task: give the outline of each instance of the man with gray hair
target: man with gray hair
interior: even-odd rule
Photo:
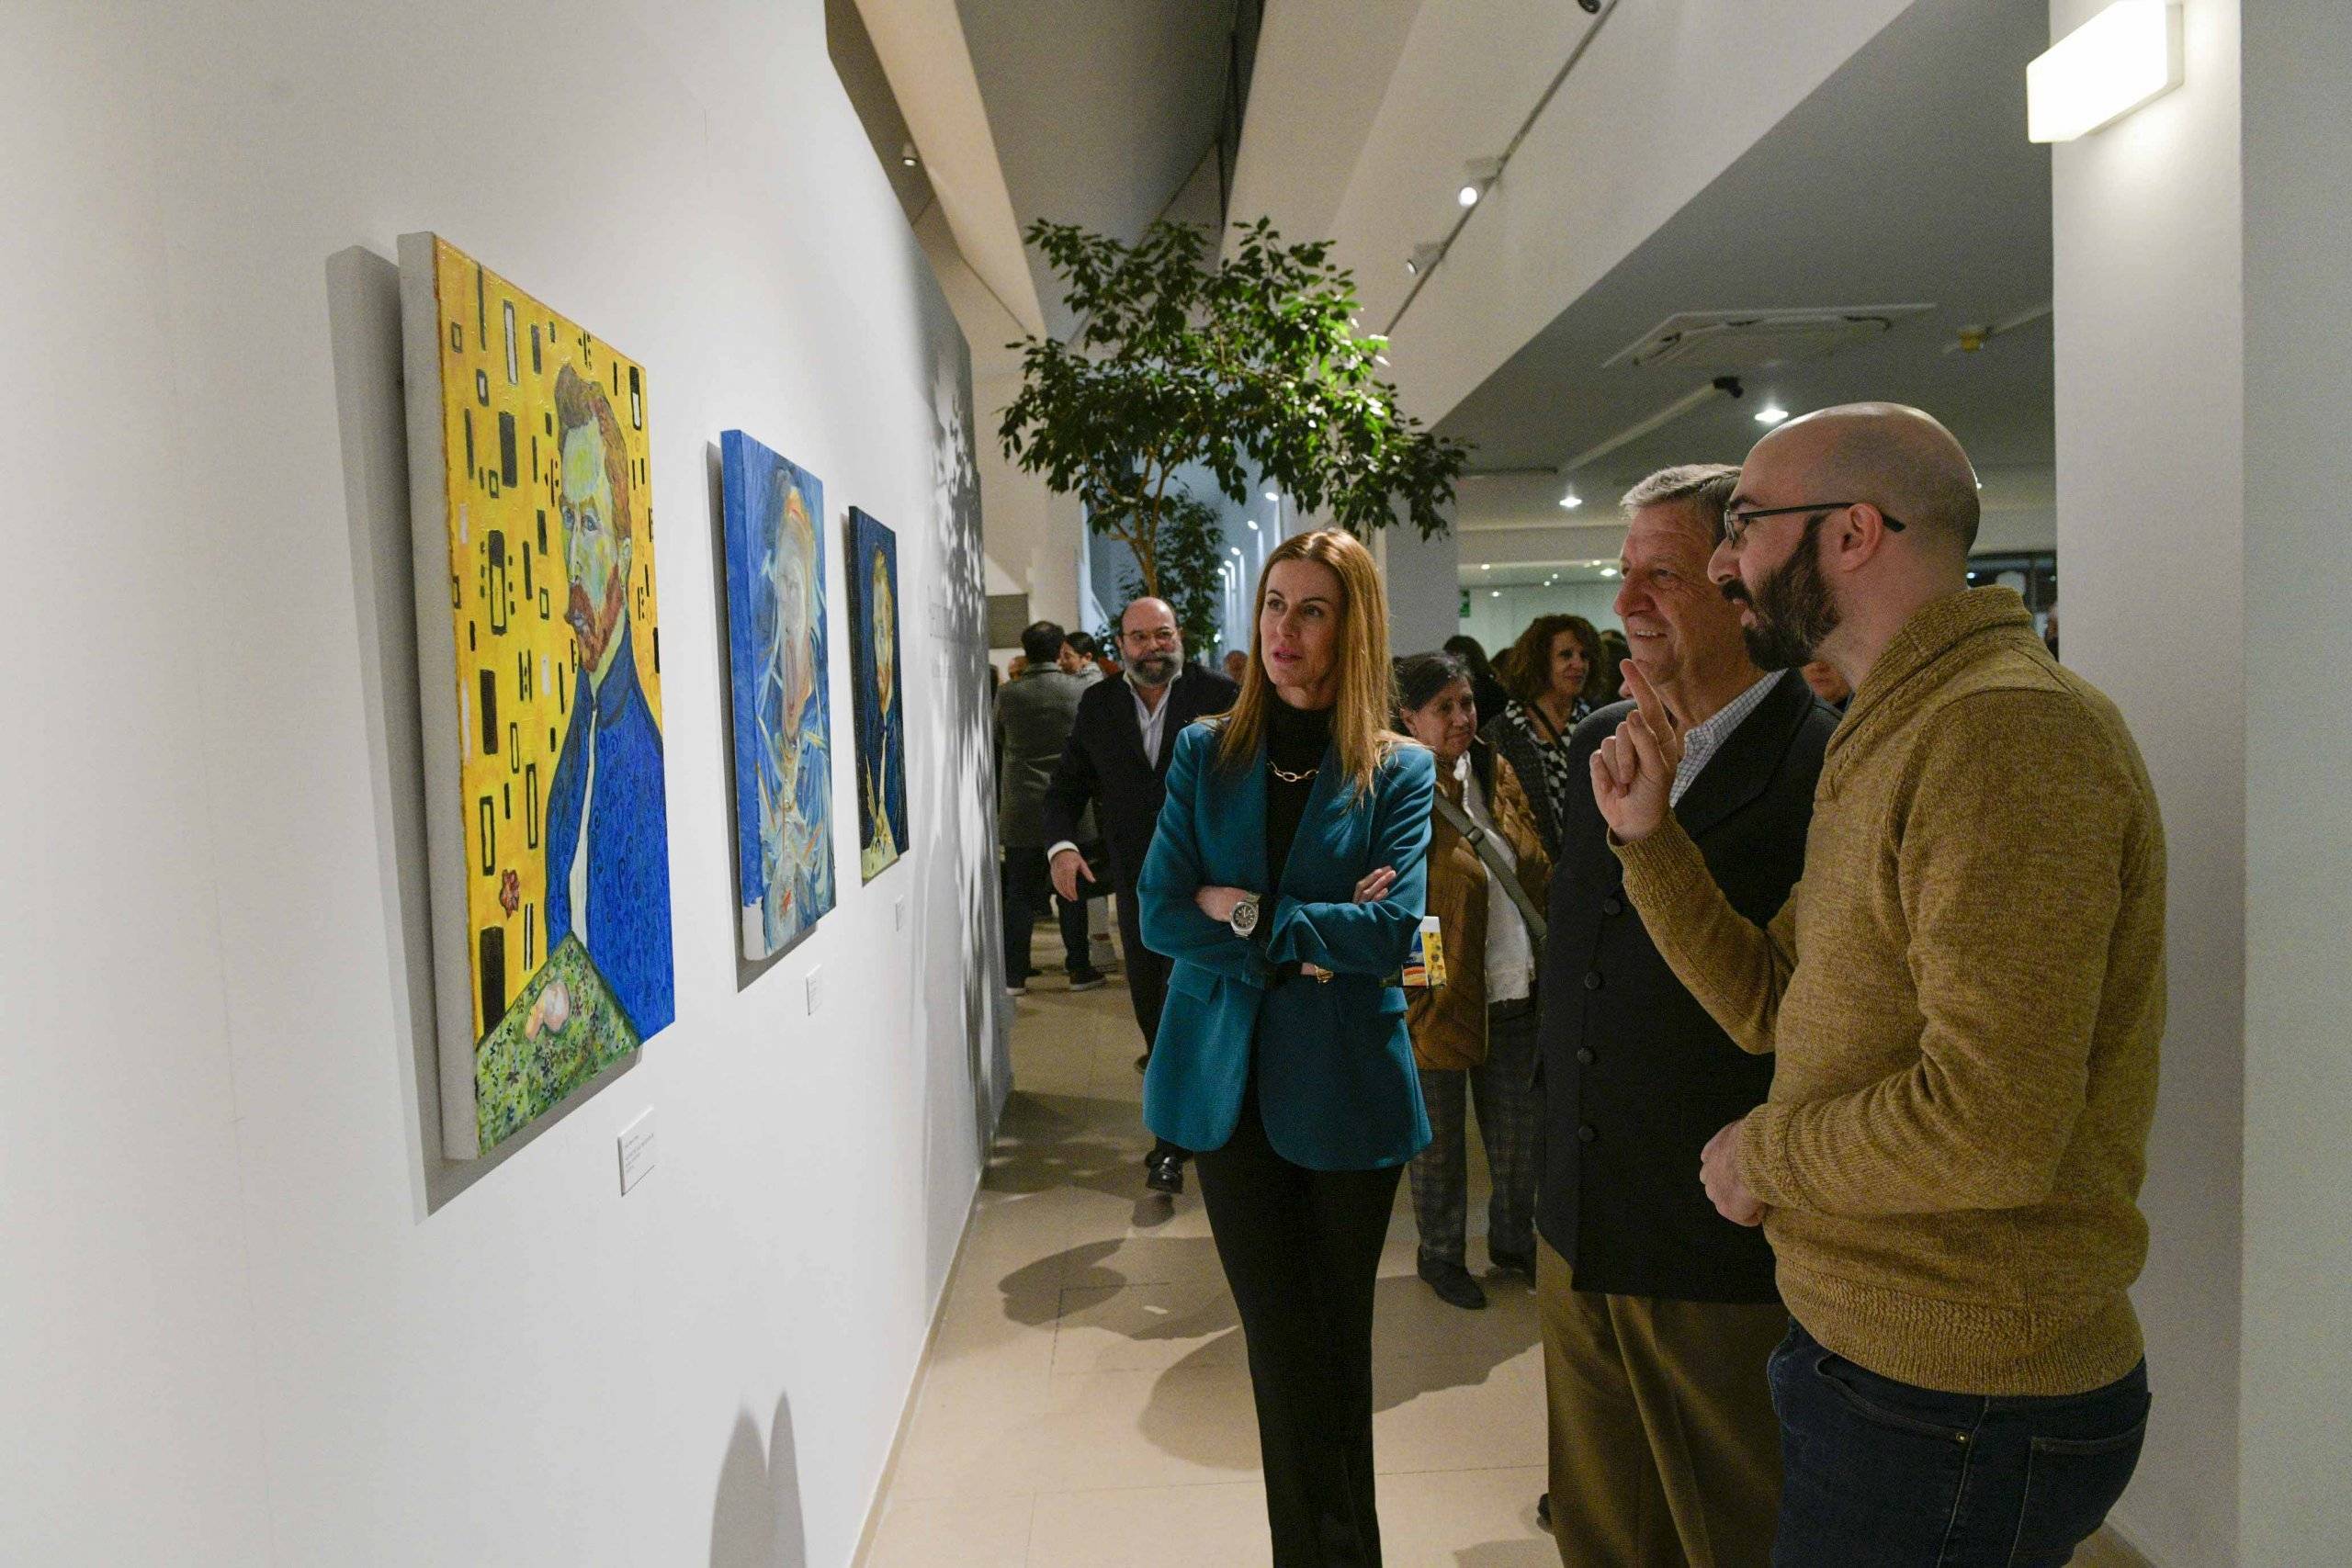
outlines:
[[[1538,1040],[1545,1110],[1537,1270],[1550,1427],[1550,1516],[1563,1564],[1747,1568],[1766,1559],[1775,1529],[1782,1470],[1765,1365],[1788,1327],[1763,1235],[1719,1215],[1690,1176],[1693,1151],[1719,1128],[1765,1100],[1772,1067],[1743,1052],[1668,966],[1629,905],[1605,823],[1589,788],[1567,796],[1552,891]],[[1736,611],[1705,578],[1738,470],[1723,465],[1683,465],[1649,476],[1623,498],[1628,525],[1616,610],[1683,747],[1671,795],[1703,862],[1746,917],[1768,920],[1781,908],[1799,873],[1821,761],[1836,720],[1795,673],[1765,674],[1748,656]],[[1589,716],[1569,738],[1569,761],[1579,773],[1634,709],[1623,702]]]
[[[1700,1150],[1701,1181],[1724,1220],[1766,1231],[1793,1325],[1769,1367],[1786,1471],[1773,1562],[1784,1568],[2061,1566],[2098,1526],[2134,1471],[2151,1404],[2140,1330],[2127,1292],[2146,1257],[2147,1227],[2138,1209],[2165,1013],[2165,844],[2155,800],[2132,738],[2112,702],[2051,658],[2013,591],[1966,585],[1979,510],[1970,462],[1951,432],[1918,410],[1872,402],[1832,409],[1782,424],[1750,452],[1708,571],[1740,613],[1748,652],[1768,669],[1826,658],[1855,693],[1826,759],[1798,894],[1770,920],[1739,905],[1723,871],[1699,852],[1673,789],[1687,755],[1668,696],[1637,640],[1630,680],[1640,707],[1594,753],[1590,774],[1634,905],[1672,969],[1739,1044],[1776,1059],[1767,1102],[1723,1125]]]

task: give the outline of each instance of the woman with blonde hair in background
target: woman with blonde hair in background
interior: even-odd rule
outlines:
[[[1422,917],[1434,778],[1430,751],[1385,729],[1391,698],[1385,598],[1369,551],[1349,534],[1329,529],[1287,539],[1270,555],[1258,588],[1252,654],[1232,712],[1189,726],[1175,741],[1165,800],[1137,889],[1144,944],[1173,960],[1168,998],[1144,1083],[1145,1120],[1155,1135],[1193,1151],[1204,1208],[1244,1330],[1257,1409],[1274,1568],[1375,1568],[1381,1559],[1374,1481],[1371,1332],[1374,1280],[1401,1169],[1430,1140],[1397,976]]]
[[[1466,1310],[1485,1307],[1487,1297],[1465,1266],[1467,1201],[1465,1091],[1476,1111],[1492,1181],[1487,1240],[1492,1267],[1534,1279],[1533,1206],[1540,1120],[1532,1078],[1536,1051],[1538,950],[1551,870],[1522,783],[1510,764],[1477,738],[1477,710],[1469,671],[1454,655],[1440,652],[1408,658],[1398,674],[1398,700],[1404,728],[1434,754],[1437,795],[1429,861],[1428,908],[1439,923],[1443,980],[1412,991],[1408,1021],[1434,1141],[1408,1168],[1419,1240],[1418,1272],[1442,1300]]]
[[[1568,763],[1568,736],[1591,709],[1589,694],[1601,660],[1600,640],[1591,622],[1577,615],[1555,614],[1537,616],[1498,662],[1498,671],[1514,695],[1500,715],[1487,716],[1483,738],[1511,762],[1532,793],[1538,829],[1546,852],[1556,856],[1558,824],[1576,787],[1589,787]]]

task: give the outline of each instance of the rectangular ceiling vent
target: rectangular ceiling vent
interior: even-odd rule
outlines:
[[[1870,307],[1691,311],[1672,315],[1604,363],[1604,367],[1675,366],[1725,370],[1760,367],[1822,357],[1885,334],[1900,321],[1934,310],[1932,303]]]

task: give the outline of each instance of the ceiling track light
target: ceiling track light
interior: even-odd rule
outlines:
[[[1457,192],[1457,204],[1464,209],[1474,207],[1499,177],[1504,165],[1501,158],[1487,158],[1472,161],[1465,165],[1464,181]]]
[[[1444,255],[1445,247],[1442,243],[1430,243],[1416,246],[1405,265],[1408,275],[1418,277],[1427,275]]]
[[[915,147],[911,141],[903,142],[899,154],[899,161],[904,167],[911,169],[918,166],[919,159]]]

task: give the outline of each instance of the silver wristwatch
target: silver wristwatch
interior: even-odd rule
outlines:
[[[1260,920],[1260,899],[1257,894],[1249,894],[1238,902],[1228,917],[1228,925],[1237,935],[1247,939],[1254,933]]]

